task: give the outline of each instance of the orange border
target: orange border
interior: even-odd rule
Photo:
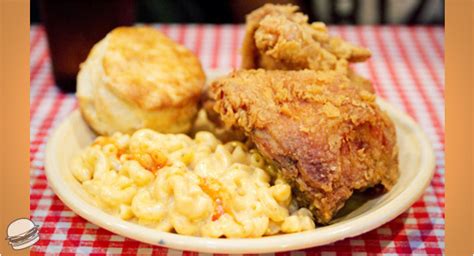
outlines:
[[[0,253],[4,255],[29,255],[29,250],[13,251],[6,240],[6,229],[9,223],[17,218],[30,216],[29,209],[29,112],[29,0],[8,0],[0,2],[0,50],[1,54],[0,69],[0,95],[1,99],[0,143],[1,147],[0,156],[0,246]]]
[[[446,177],[446,251],[447,255],[472,255],[474,251],[474,228],[473,203],[474,183],[472,170],[473,164],[473,156],[472,146],[474,142],[472,133],[473,129],[473,107],[472,102],[474,89],[473,78],[474,69],[472,64],[473,50],[473,17],[472,13],[474,5],[472,0],[447,0],[446,5],[446,79],[447,83],[446,96],[446,133],[446,158],[447,162]]]

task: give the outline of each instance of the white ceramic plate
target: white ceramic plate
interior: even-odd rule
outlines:
[[[154,245],[164,246],[174,249],[216,253],[260,253],[293,250],[323,245],[370,231],[393,219],[410,207],[422,194],[430,182],[433,174],[435,165],[434,154],[427,137],[416,123],[408,116],[383,100],[378,99],[379,106],[389,114],[396,126],[399,149],[400,175],[398,182],[390,192],[368,201],[358,208],[347,215],[336,220],[333,224],[322,227],[318,227],[314,230],[299,233],[278,235],[260,238],[246,239],[217,239],[194,237],[162,232],[123,220],[106,213],[96,206],[90,197],[73,177],[69,168],[69,164],[72,157],[93,141],[95,135],[88,127],[77,110],[64,120],[49,139],[46,151],[46,176],[51,187],[61,200],[76,213],[89,221],[114,233],[133,239]],[[209,72],[209,76],[213,77],[222,72]]]

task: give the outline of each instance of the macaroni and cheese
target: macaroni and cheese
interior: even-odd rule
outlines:
[[[72,161],[72,174],[87,192],[93,197],[100,208],[125,220],[133,221],[159,230],[194,236],[235,238],[258,237],[280,233],[289,233],[315,229],[310,210],[298,208],[292,198],[290,185],[281,179],[270,176],[272,166],[266,163],[262,156],[253,149],[248,149],[243,143],[235,141],[223,144],[211,133],[203,131],[197,133],[193,139],[183,134],[163,134],[147,129],[142,129],[131,135],[117,133],[109,137],[99,137]]]

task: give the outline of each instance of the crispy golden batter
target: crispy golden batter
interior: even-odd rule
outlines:
[[[371,55],[368,49],[352,45],[338,37],[331,37],[324,23],[316,22],[309,24],[307,16],[297,11],[298,7],[291,5],[277,5],[267,4],[247,15],[246,32],[242,49],[242,68],[247,69],[259,68],[270,69],[293,70],[308,69],[324,71],[334,70],[349,76],[353,84],[373,92],[371,82],[355,74],[349,66],[349,62],[359,62],[367,60]]]
[[[389,190],[398,178],[398,166],[395,130],[393,123],[376,104],[374,95],[357,87],[351,86],[348,77],[334,71],[325,71],[319,72],[311,70],[291,71],[263,70],[238,70],[226,77],[214,81],[209,88],[207,105],[212,105],[226,126],[243,129],[261,153],[278,167],[280,175],[292,184],[299,202],[312,210],[320,223],[328,223],[355,190],[362,190],[380,184]]]

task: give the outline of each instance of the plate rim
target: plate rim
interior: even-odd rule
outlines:
[[[415,136],[420,144],[421,158],[419,171],[410,182],[406,188],[384,205],[369,213],[323,227],[318,227],[314,230],[297,233],[258,238],[220,239],[189,236],[160,231],[123,220],[107,213],[96,207],[87,203],[68,186],[63,184],[62,175],[54,175],[59,167],[54,159],[55,155],[53,151],[54,146],[58,143],[59,135],[70,120],[80,113],[78,109],[69,114],[54,131],[48,139],[45,158],[45,172],[48,184],[64,204],[81,217],[90,222],[113,233],[153,245],[166,247],[179,250],[187,250],[208,253],[260,253],[277,252],[301,249],[319,246],[362,234],[374,229],[394,219],[410,207],[423,194],[430,183],[435,171],[435,158],[433,149],[427,136],[415,121],[409,116],[381,98],[377,97],[377,102],[385,111],[389,110],[405,124],[413,128]],[[356,221],[364,223],[359,225],[352,225]],[[151,233],[156,236],[147,236]]]

